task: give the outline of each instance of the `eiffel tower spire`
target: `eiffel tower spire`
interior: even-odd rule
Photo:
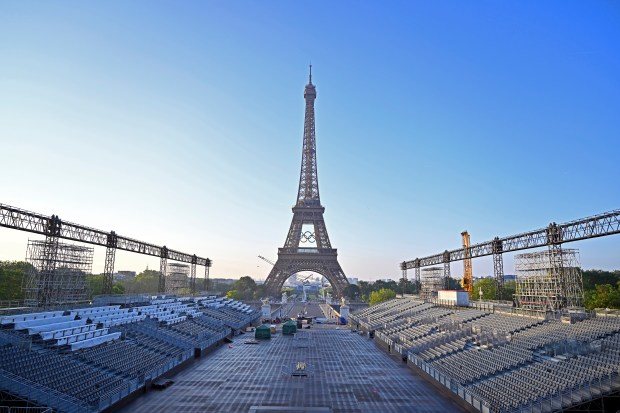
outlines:
[[[316,155],[315,121],[314,102],[316,98],[316,89],[312,82],[312,65],[310,65],[309,82],[305,87],[304,94],[305,104],[305,114],[303,144],[302,158],[299,187],[296,206],[320,206],[320,200],[318,182]]]
[[[293,274],[303,271],[313,271],[327,278],[333,287],[334,297],[341,297],[348,283],[345,275],[337,260],[337,250],[332,247],[327,232],[323,215],[325,208],[321,206],[319,194],[316,153],[314,102],[316,98],[316,89],[312,82],[312,66],[310,65],[309,81],[304,90],[304,98],[306,102],[304,128],[302,159],[298,194],[296,204],[292,209],[293,217],[285,243],[283,248],[278,248],[278,258],[265,282],[266,289],[273,295],[279,295],[282,285]]]

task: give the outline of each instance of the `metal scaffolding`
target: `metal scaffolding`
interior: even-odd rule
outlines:
[[[190,266],[186,264],[174,263],[167,263],[167,273],[165,277],[165,292],[169,294],[187,294],[189,286],[189,280]]]
[[[437,297],[438,291],[444,289],[444,268],[440,267],[433,267],[429,268],[423,268],[421,271],[421,285],[420,298],[425,299],[432,299]]]
[[[584,297],[578,250],[572,249],[563,249],[559,246],[553,245],[546,251],[515,255],[515,269],[517,276],[515,296],[519,307],[539,311],[554,311],[564,308],[573,308],[582,307]]]
[[[27,260],[32,266],[26,275],[22,286],[26,305],[44,308],[57,305],[84,302],[88,299],[88,285],[86,277],[92,270],[93,248],[62,243],[59,242],[57,237],[51,236],[43,240],[29,240],[27,250]]]

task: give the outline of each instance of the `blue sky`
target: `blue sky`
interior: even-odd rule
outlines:
[[[181,2],[167,1],[52,2],[8,1],[0,2],[0,202],[196,254],[214,259],[214,277],[267,276],[270,267],[256,256],[275,259],[287,233],[298,186],[304,112],[303,89],[310,60],[317,89],[316,116],[319,185],[329,235],[346,275],[363,279],[399,278],[398,262],[459,247],[461,230],[469,230],[473,243],[538,228],[619,208],[620,4],[612,1],[438,2],[417,1],[389,2]],[[584,268],[620,269],[620,236],[569,244],[580,251]],[[0,260],[24,259],[28,234],[0,228]],[[116,269],[158,268],[158,259],[118,252]],[[492,274],[491,259],[474,260],[474,275]],[[104,249],[96,247],[93,272],[103,271]],[[511,254],[505,257],[506,274],[515,271]],[[462,263],[453,263],[453,275],[462,275]]]

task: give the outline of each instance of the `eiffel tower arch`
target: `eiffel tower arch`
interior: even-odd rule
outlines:
[[[303,271],[311,271],[322,275],[332,284],[334,298],[344,296],[344,290],[349,283],[337,259],[337,249],[332,248],[327,232],[323,215],[325,210],[320,201],[317,170],[315,128],[314,102],[316,98],[316,89],[312,82],[312,66],[310,65],[309,83],[305,87],[304,96],[306,104],[305,113],[302,159],[299,186],[296,204],[292,209],[293,216],[289,231],[283,248],[278,248],[278,258],[264,284],[271,295],[279,295],[281,289],[286,280],[293,274]]]

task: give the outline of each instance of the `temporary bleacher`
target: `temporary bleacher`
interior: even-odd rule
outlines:
[[[375,339],[386,351],[402,353],[410,365],[422,370],[479,411],[508,413],[561,411],[613,392],[620,391],[620,317],[593,315],[571,324],[560,320],[529,316],[523,313],[489,312],[471,308],[444,307],[430,303],[407,309],[401,298],[365,309],[351,316],[352,322],[370,329],[375,328]],[[396,315],[395,310],[402,311],[402,315]]]
[[[128,388],[131,384],[123,379],[96,368],[90,367],[71,358],[60,355],[53,352],[36,352],[14,346],[0,347],[0,369],[4,370],[59,392],[66,394],[82,401],[91,406],[99,406],[101,400],[111,397],[115,393],[124,388]]]
[[[6,385],[5,390],[33,401],[49,405],[59,411],[102,411],[145,384],[146,380],[156,379],[196,355],[195,349],[205,350],[232,334],[231,328],[239,328],[250,323],[260,316],[259,311],[238,301],[205,297],[201,300],[190,297],[178,298],[151,298],[147,301],[139,300],[140,305],[124,307],[113,305],[79,308],[67,310],[7,316],[0,317],[0,381]],[[206,301],[218,303],[219,308],[210,308],[205,305]]]

